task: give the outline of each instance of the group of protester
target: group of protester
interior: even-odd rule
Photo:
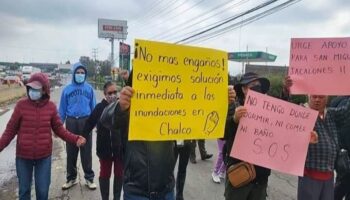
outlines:
[[[0,139],[0,152],[4,149],[17,134],[16,165],[19,187],[19,200],[29,200],[33,173],[34,170],[36,195],[38,199],[43,200],[48,199],[51,171],[52,137],[51,129],[58,136],[66,141],[67,161],[67,180],[62,189],[68,189],[77,183],[77,158],[79,151],[87,187],[91,189],[96,189],[92,167],[92,131],[95,126],[97,130],[97,154],[100,164],[99,186],[102,200],[109,199],[109,194],[111,171],[114,164],[113,199],[120,199],[122,188],[124,193],[123,200],[184,200],[183,196],[188,162],[196,163],[195,154],[195,141],[128,141],[129,111],[134,90],[132,86],[132,73],[123,72],[123,78],[127,80],[118,97],[116,85],[110,81],[104,85],[104,99],[96,105],[95,95],[92,87],[86,82],[87,70],[80,62],[73,66],[72,82],[63,89],[58,112],[55,105],[50,99],[50,85],[47,77],[41,73],[34,74],[27,83],[27,96],[18,102],[3,134]],[[340,200],[344,197],[350,200],[350,173],[337,173],[337,181],[334,188],[334,178],[335,162],[340,148],[349,149],[350,143],[349,137],[350,97],[338,97],[332,101],[331,107],[327,107],[328,97],[323,95],[308,95],[308,102],[304,106],[315,110],[319,113],[314,130],[310,134],[310,141],[305,166],[304,177],[299,177],[298,186],[298,200]],[[243,75],[238,83],[229,83],[235,87],[228,87],[228,100],[229,108],[227,116],[224,137],[218,140],[218,157],[212,173],[213,182],[220,183],[220,178],[227,177],[226,170],[242,161],[230,156],[237,129],[240,119],[248,112],[243,103],[249,89],[260,93],[267,94],[270,88],[269,80],[250,72]],[[228,178],[225,179],[225,191],[224,195],[226,200],[266,200],[268,181],[271,170],[263,167],[254,165],[256,173],[256,178],[242,187],[234,187]],[[290,88],[294,82],[287,76],[284,81],[281,98],[290,101]],[[213,154],[206,154],[203,140],[198,142],[202,161],[211,158]],[[174,171],[177,158],[179,162],[177,175],[175,180]],[[66,130],[62,124],[66,122]]]

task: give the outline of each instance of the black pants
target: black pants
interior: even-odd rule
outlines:
[[[183,200],[183,192],[185,183],[186,175],[186,171],[189,160],[191,148],[191,145],[189,144],[185,144],[184,146],[180,147],[174,147],[175,159],[177,160],[178,156],[179,158],[178,169],[176,181],[176,200]]]
[[[339,175],[337,176],[336,181],[334,192],[334,200],[343,200],[344,196],[345,198],[345,200],[350,200],[350,173],[347,173],[349,174],[339,176]]]
[[[66,141],[67,161],[67,181],[73,180],[77,178],[77,159],[79,151],[80,149],[80,153],[81,163],[83,168],[84,174],[84,179],[92,181],[94,178],[94,173],[92,169],[92,134],[89,134],[88,138],[86,138],[86,144],[83,146],[79,148],[74,144],[68,143]],[[75,134],[80,135],[82,134],[85,123],[88,118],[84,118],[79,119],[71,118],[67,118],[66,121],[66,129]]]
[[[233,188],[231,184],[228,179],[226,179],[225,186],[225,193],[224,191],[225,200],[266,200],[267,198],[267,183],[257,184],[259,183],[250,183],[246,185],[239,188]]]
[[[192,140],[191,143],[192,143],[191,148],[190,157],[195,160],[196,158],[196,150],[195,152],[196,146],[196,142],[198,142],[198,145],[201,158],[204,158],[207,154],[207,152],[205,148],[205,140]]]

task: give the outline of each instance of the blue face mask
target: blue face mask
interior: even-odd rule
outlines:
[[[75,79],[76,83],[83,83],[85,80],[85,74],[75,74]]]
[[[30,99],[34,101],[39,100],[42,96],[41,90],[38,90],[30,88],[29,91],[28,96],[29,94]]]

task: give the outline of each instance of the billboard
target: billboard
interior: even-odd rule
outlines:
[[[123,20],[118,20],[102,19],[98,19],[98,37],[101,38],[112,38],[121,40],[125,40],[127,36],[127,21]]]

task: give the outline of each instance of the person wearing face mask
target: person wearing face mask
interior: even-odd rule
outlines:
[[[105,108],[100,120],[103,126],[115,129],[123,137],[122,141],[124,152],[123,156],[124,160],[123,197],[124,200],[175,200],[174,189],[175,184],[174,171],[176,160],[175,156],[179,153],[180,159],[177,181],[177,199],[183,199],[182,193],[185,182],[186,169],[189,158],[189,146],[181,147],[182,142],[178,141],[177,144],[173,141],[128,141],[129,126],[134,126],[138,124],[130,124],[129,117],[129,109],[131,105],[131,99],[135,91],[132,87],[132,70],[126,85],[121,91],[119,100],[115,107],[109,106]],[[228,102],[233,102],[235,95],[233,89],[228,89]],[[175,150],[183,151],[176,153]]]
[[[117,101],[117,88],[115,83],[111,82],[107,82],[103,87],[104,95],[104,99],[99,103],[98,103],[85,124],[84,131],[84,137],[88,137],[95,125],[97,129],[96,152],[100,162],[100,168],[99,183],[101,195],[102,200],[109,200],[110,179],[112,167],[114,164],[113,200],[119,200],[121,195],[122,183],[123,172],[122,157],[122,147],[121,140],[122,142],[121,134],[116,133],[113,129],[109,129],[102,126],[99,120],[102,114],[104,109],[109,105]]]
[[[256,73],[248,72],[242,76],[238,84],[234,85],[234,88],[236,92],[236,102],[229,105],[228,115],[226,120],[224,140],[226,141],[223,152],[226,166],[226,170],[232,165],[242,162],[237,159],[229,156],[230,154],[238,125],[238,121],[235,117],[239,111],[235,110],[243,106],[245,98],[249,89],[265,94],[267,93],[270,87],[270,82],[267,78],[259,77]],[[238,188],[233,188],[230,182],[226,178],[225,191],[225,200],[265,200],[267,195],[266,190],[267,186],[268,178],[272,170],[262,167],[258,166],[254,166],[256,171],[256,178],[250,183],[242,187]]]
[[[226,169],[229,169],[229,167],[238,163],[242,161],[240,160],[229,156],[230,155],[234,141],[240,118],[246,114],[247,110],[244,106],[244,101],[249,89],[260,93],[265,94],[269,91],[270,86],[270,82],[267,78],[259,77],[256,73],[248,72],[242,76],[238,83],[234,85],[234,90],[235,88],[237,98],[235,103],[230,104],[226,121],[224,138],[226,142],[223,152],[225,159]],[[238,188],[234,188],[229,181],[226,177],[225,191],[224,195],[226,200],[266,200],[267,194],[268,177],[270,176],[271,170],[260,166],[254,165],[256,173],[256,178],[249,183],[243,186]],[[316,132],[312,132],[310,138],[310,143],[315,143],[317,140],[317,136]],[[289,88],[285,88],[291,86],[289,82],[284,84],[283,91],[289,91]],[[282,94],[282,98],[286,98],[289,96]]]
[[[63,90],[61,96],[59,108],[59,112],[62,122],[66,122],[66,128],[73,133],[78,134],[83,133],[83,129],[87,120],[95,106],[96,102],[94,91],[91,85],[86,82],[87,76],[87,70],[85,66],[79,62],[73,65],[72,76],[72,83],[68,84]],[[78,183],[77,178],[77,169],[76,164],[79,151],[85,179],[87,187],[92,190],[96,189],[96,185],[93,180],[94,178],[94,172],[92,169],[92,136],[91,134],[86,138],[87,142],[84,147],[78,148],[66,142],[67,160],[67,168],[66,183],[62,187],[63,190],[69,189],[74,185]]]
[[[19,186],[18,195],[20,200],[26,200],[31,198],[31,186],[33,174],[35,181],[36,198],[42,200],[47,200],[49,191],[51,175],[51,171],[52,137],[51,130],[59,137],[67,142],[79,147],[85,143],[85,138],[74,134],[66,130],[63,125],[58,114],[56,106],[50,99],[50,86],[49,81],[46,75],[42,73],[36,73],[31,76],[26,85],[27,89],[27,96],[19,100],[16,105],[5,130],[0,139],[0,153],[11,141],[17,134],[16,157],[16,168]]]

